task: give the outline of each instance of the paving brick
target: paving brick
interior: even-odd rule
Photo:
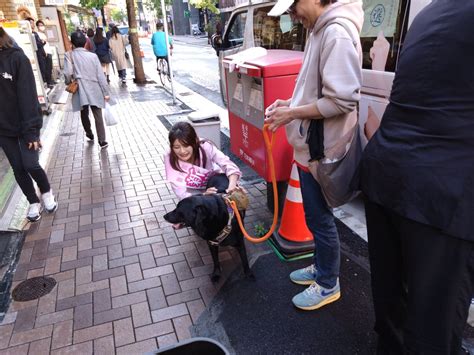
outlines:
[[[10,346],[14,346],[46,338],[51,337],[53,328],[52,324],[47,326],[43,327],[20,332],[14,332],[11,337],[10,342]]]
[[[44,270],[44,275],[48,275],[55,274],[59,272],[60,272],[61,256],[57,256],[55,257],[51,257],[46,260],[46,264]]]
[[[90,249],[92,249],[92,238],[91,236],[87,236],[78,239],[78,252]]]
[[[35,323],[35,327],[40,327],[57,323],[65,321],[70,320],[73,318],[73,309],[68,309],[64,310],[39,316],[37,318]]]
[[[122,247],[121,244],[112,244],[114,245],[109,245],[107,248],[108,252],[108,256],[109,260],[121,258],[123,257]]]
[[[186,261],[175,263],[174,262],[173,267],[175,272],[178,280],[180,281],[189,279],[193,278],[193,275]]]
[[[14,323],[16,321],[18,312],[8,312],[10,313],[6,313],[3,319],[0,323],[0,326]]]
[[[51,338],[46,338],[44,339],[38,340],[31,343],[30,342],[29,351],[28,349],[29,354],[48,354],[50,351],[51,342]]]
[[[151,252],[151,247],[148,245],[144,245],[142,246],[134,247],[127,249],[124,250],[123,253],[124,256],[137,255],[144,253]]]
[[[85,293],[92,292],[103,289],[108,288],[109,288],[109,281],[110,280],[106,279],[104,280],[93,282],[89,282],[91,283],[76,286],[76,295],[79,295]]]
[[[117,355],[121,355],[140,354],[145,353],[156,350],[157,346],[156,340],[154,339],[150,339],[143,341],[132,344],[117,348]]]
[[[138,303],[146,301],[146,295],[144,291],[139,291],[141,292],[137,292],[124,295],[112,298],[112,307],[115,308],[119,308],[130,305],[136,303]]]
[[[115,345],[118,347],[128,344],[134,343],[135,339],[134,330],[131,318],[126,318],[113,322],[114,328]]]
[[[181,281],[179,283],[180,286],[183,291],[199,288],[203,286],[213,285],[212,284],[212,283],[209,276],[199,276],[201,277],[196,277],[192,279]],[[165,292],[166,294],[166,289]]]
[[[38,300],[38,303],[37,316],[45,314],[54,312],[55,310],[56,298],[57,300],[58,285],[56,285],[50,293],[42,297]]]
[[[128,283],[135,281],[141,280],[144,278],[143,277],[141,269],[139,262],[134,264],[126,265],[125,268]]]
[[[52,231],[50,237],[50,243],[54,243],[63,242],[64,240],[64,230],[54,230],[56,231]]]
[[[90,283],[92,280],[92,268],[91,264],[86,266],[82,267],[76,269],[76,285],[81,285]]]
[[[60,282],[65,280],[70,279],[75,277],[75,271],[74,269],[66,271],[57,273],[51,276],[58,282]]]
[[[141,302],[143,303],[133,304],[132,307],[132,314],[134,327],[137,327],[145,325],[152,323],[150,310],[147,302]]]
[[[163,288],[164,292],[167,296],[171,294],[182,292],[182,290],[178,281],[175,274],[171,272],[171,274],[162,275],[161,278]]]
[[[184,254],[175,254],[177,255],[173,255],[157,258],[155,259],[157,266],[169,265],[178,262],[187,260],[186,259]]]
[[[153,288],[160,286],[161,286],[161,281],[159,277],[154,277],[156,278],[151,278],[139,281],[133,282],[128,284],[129,292],[131,293]]]
[[[3,355],[26,355],[28,354],[29,344],[18,345],[20,346],[11,347],[9,348],[4,350],[0,350],[0,354]]]
[[[139,260],[137,255],[133,255],[129,256],[112,260],[109,263],[109,267],[111,268],[115,268],[115,267],[127,265],[137,263]]]
[[[15,321],[14,328],[15,332],[18,332],[33,329],[36,317],[37,307],[35,306],[33,307],[29,307],[18,311],[17,314],[16,323]]]
[[[121,319],[126,318],[131,316],[130,306],[126,306],[122,307],[109,310],[94,314],[94,324],[96,325]]]
[[[106,270],[110,267],[109,266],[108,261],[107,254],[103,254],[101,255],[97,255],[93,256],[93,270],[94,272]],[[110,268],[114,268],[116,266],[112,266],[111,264]],[[121,265],[116,265],[119,266]]]
[[[123,250],[124,248],[124,252],[125,254],[125,250],[129,248],[133,248],[136,246],[135,241],[133,234],[129,234],[131,235],[125,235],[121,237],[121,242]],[[125,255],[127,255],[126,253]]]
[[[212,300],[215,296],[217,292],[217,290],[214,285],[210,284],[207,284],[198,288],[201,294],[203,300],[207,307],[210,304]]]
[[[168,306],[165,297],[162,287],[159,287],[147,290],[146,291],[149,304],[151,310],[154,310],[164,308]]]
[[[10,324],[6,325],[0,326],[0,349],[3,349],[7,347],[9,343],[12,332],[13,332],[14,324]]]
[[[124,267],[117,267],[117,268],[94,272],[92,276],[93,280],[94,281],[98,281],[123,275],[125,274],[125,272]]]
[[[81,343],[86,341],[101,338],[113,334],[113,326],[111,322],[99,325],[75,331],[74,330],[73,339],[74,344]]]
[[[92,294],[90,291],[89,293],[85,293],[77,296],[57,300],[56,305],[56,311],[59,311],[71,308],[78,306],[87,304],[92,303]]]
[[[170,248],[171,247],[175,247],[180,245],[178,239],[174,233],[166,233],[164,234],[163,235],[163,239],[166,246],[166,247]]]
[[[137,246],[150,245],[156,243],[162,242],[163,240],[164,239],[160,236],[154,236],[152,237],[151,237],[139,239],[135,241]]]
[[[93,354],[93,342],[91,341],[73,345],[58,349],[51,352],[51,355],[74,355],[78,354],[83,355]]]
[[[61,265],[61,271],[65,271],[89,265],[92,265],[92,257],[88,257],[80,259],[74,261],[64,262]]]
[[[112,335],[97,339],[93,340],[94,346],[94,354],[101,355],[113,355],[115,354],[115,350],[114,337]]]
[[[163,265],[165,266],[160,266],[153,268],[148,269],[143,271],[144,277],[145,279],[150,278],[157,277],[163,275],[170,274],[174,272],[172,265]]]
[[[62,257],[62,261],[65,262],[72,261],[77,259],[77,246],[71,246],[63,249]]]
[[[80,305],[74,308],[74,330],[82,329],[88,327],[92,326],[93,322],[93,310],[92,312],[93,307],[92,304],[87,304],[83,305]]]
[[[156,266],[155,259],[152,252],[148,252],[144,253],[140,253],[139,256],[141,268],[144,270],[146,269],[153,268]]]
[[[159,348],[161,348],[173,345],[178,341],[175,333],[170,333],[168,334],[167,334],[157,337],[157,340]]]
[[[108,239],[98,240],[93,242],[93,248],[98,248],[115,244],[120,244],[121,242],[121,240],[117,238],[113,238],[115,239]]]
[[[111,309],[111,298],[110,289],[109,288],[96,291],[94,292],[93,296],[94,304],[93,302],[94,308],[94,313],[96,313]]]
[[[55,349],[67,346],[72,344],[73,324],[73,320],[66,321],[54,324],[53,334],[52,339],[51,349]]]
[[[155,323],[189,314],[187,309],[186,304],[179,304],[173,306],[160,309],[152,311],[152,318]]]
[[[111,296],[114,297],[122,295],[128,293],[126,277],[124,276],[120,276],[118,277],[114,277],[110,279]]]
[[[173,322],[174,328],[176,332],[179,341],[182,341],[191,338],[190,327],[192,326],[192,322],[190,316],[186,315],[184,316],[177,317],[172,320]]]
[[[78,258],[82,258],[91,256],[92,257],[99,255],[106,254],[107,252],[107,248],[105,247],[99,247],[101,248],[97,248],[80,251],[78,254]]]
[[[196,324],[199,318],[206,308],[204,303],[201,299],[197,299],[186,303],[187,307],[192,320],[194,324]]]
[[[147,339],[170,333],[174,331],[172,323],[169,319],[161,322],[152,324],[145,326],[137,328],[135,330],[137,341],[141,341]]]
[[[58,283],[58,287],[57,285],[58,291],[57,298],[60,299],[68,298],[74,296],[75,292],[75,286],[74,279],[68,279]]]
[[[174,294],[166,297],[166,300],[169,306],[172,306],[180,303],[184,303],[190,301],[196,300],[201,298],[201,296],[198,290],[197,289],[194,289],[186,291],[180,293]]]
[[[168,255],[168,252],[166,246],[164,242],[160,242],[152,244],[153,255],[154,253],[155,258],[163,257]]]

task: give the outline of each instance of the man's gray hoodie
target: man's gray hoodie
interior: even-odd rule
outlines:
[[[295,107],[314,103],[324,118],[324,150],[326,158],[331,159],[337,158],[330,149],[353,128],[357,118],[356,106],[360,98],[360,90],[362,83],[362,55],[359,34],[363,24],[364,14],[361,0],[345,0],[330,5],[317,20],[310,34],[305,50],[303,64],[298,77],[292,97],[290,107]],[[306,140],[310,120],[295,119],[286,126],[286,131],[289,143],[294,147],[294,156],[299,166],[307,167],[310,159],[309,148]],[[321,96],[318,92],[321,83]]]

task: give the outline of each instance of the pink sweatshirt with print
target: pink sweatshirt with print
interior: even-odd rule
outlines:
[[[232,162],[229,158],[210,142],[205,141],[200,144],[206,156],[206,166],[202,167],[180,161],[179,164],[183,172],[175,170],[171,167],[170,160],[170,152],[168,151],[164,156],[166,179],[171,183],[173,191],[180,200],[197,193],[202,193],[210,177],[219,173],[225,173],[228,177],[234,174],[241,176],[241,172],[235,163]],[[201,162],[203,161],[201,152]]]

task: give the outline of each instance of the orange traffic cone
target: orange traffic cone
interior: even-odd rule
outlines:
[[[314,249],[314,243],[313,236],[306,224],[298,172],[296,163],[293,163],[284,206],[278,233],[274,233],[272,237],[272,243],[281,255],[286,259],[299,255],[311,253]]]
[[[307,226],[305,221],[303,203],[298,173],[296,163],[293,163],[283,211],[280,225],[279,234],[287,240],[297,242],[303,242],[313,240],[313,236]]]

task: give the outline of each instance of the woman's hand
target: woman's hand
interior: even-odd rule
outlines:
[[[265,111],[265,116],[271,116],[275,109],[279,107],[287,107],[290,105],[291,101],[291,99],[285,100],[277,99],[276,101],[269,106],[267,108]]]
[[[209,195],[218,193],[217,192],[217,188],[213,187],[211,187],[207,189],[204,193],[204,195]]]
[[[268,114],[266,114],[266,118],[264,121],[265,124],[269,124],[269,129],[274,133],[280,126],[285,125],[292,121],[293,119],[292,109],[288,107],[278,107],[270,111],[267,109]]]
[[[28,149],[32,149],[36,151],[41,149],[42,147],[42,145],[40,141],[32,141],[34,142],[29,142],[28,145]]]
[[[105,102],[109,102],[110,98],[110,96],[104,96],[104,98]]]

